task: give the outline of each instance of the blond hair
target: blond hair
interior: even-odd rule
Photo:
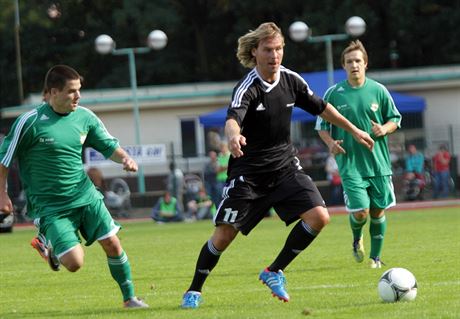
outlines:
[[[345,63],[345,55],[349,53],[350,52],[355,51],[357,50],[362,52],[364,61],[367,65],[368,61],[368,55],[366,50],[364,47],[364,46],[360,40],[355,40],[351,42],[350,43],[343,51],[341,55],[341,61],[343,66]]]
[[[239,61],[243,66],[248,68],[252,68],[256,66],[256,62],[255,58],[252,53],[252,49],[257,48],[261,40],[278,36],[282,37],[283,45],[284,47],[284,38],[282,34],[281,30],[275,23],[271,22],[263,23],[255,30],[251,30],[247,33],[238,39],[238,47],[236,55]]]

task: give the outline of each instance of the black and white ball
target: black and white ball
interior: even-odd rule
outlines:
[[[417,294],[417,284],[415,276],[411,272],[406,269],[402,268],[391,268],[383,273],[378,283],[378,291],[379,295],[384,302],[412,301],[416,298]]]

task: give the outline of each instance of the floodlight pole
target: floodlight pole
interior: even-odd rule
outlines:
[[[139,48],[130,48],[114,49],[112,52],[113,55],[128,55],[129,64],[130,80],[132,96],[133,104],[134,125],[135,131],[135,145],[142,147],[141,141],[140,124],[140,119],[139,104],[137,94],[137,79],[135,59],[135,53],[148,53],[151,49],[146,47]],[[145,178],[144,174],[143,163],[139,161],[138,166],[138,188],[140,193],[145,194]]]

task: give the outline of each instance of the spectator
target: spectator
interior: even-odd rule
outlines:
[[[422,153],[418,151],[415,145],[414,144],[410,144],[407,149],[408,150],[408,154],[406,158],[406,173],[414,173],[414,174],[423,176],[424,174],[424,157]]]
[[[204,188],[201,188],[196,198],[192,200],[187,203],[188,209],[188,217],[194,220],[212,219],[216,212],[216,207]]]
[[[170,194],[177,199],[177,203],[180,211],[184,211],[183,199],[184,201],[184,175],[181,169],[177,167],[173,159],[169,166],[170,173],[168,177],[167,185],[167,189]]]
[[[339,205],[343,203],[342,189],[342,185],[341,178],[339,172],[337,163],[333,154],[330,154],[326,161],[325,170],[327,174],[327,178],[330,184],[331,198],[329,205]]]
[[[449,196],[450,167],[451,156],[446,146],[442,144],[439,148],[438,152],[434,155],[432,160],[433,164],[434,185],[433,194],[433,198],[445,198]]]
[[[205,165],[203,170],[204,184],[207,193],[210,197],[214,204],[218,204],[220,202],[221,194],[218,187],[217,182],[217,171],[218,167],[217,158],[217,154],[215,151],[211,151],[208,153],[209,161]]]
[[[420,199],[424,198],[422,193],[425,185],[424,159],[424,155],[420,152],[419,152],[414,144],[410,144],[407,148],[408,154],[405,160],[405,174],[406,194],[406,198],[409,200]]]
[[[164,195],[158,199],[158,200],[152,211],[151,218],[155,221],[161,223],[170,222],[174,222],[183,221],[182,211],[179,208],[177,199],[167,190]]]
[[[230,156],[230,152],[228,148],[228,144],[226,142],[222,142],[220,146],[221,148],[220,152],[217,158],[217,175],[216,177],[217,181],[217,185],[219,196],[221,196],[224,187],[227,179],[227,170]]]

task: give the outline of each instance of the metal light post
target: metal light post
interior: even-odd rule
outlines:
[[[317,36],[311,36],[311,30],[307,24],[301,21],[297,21],[291,24],[289,30],[290,38],[294,41],[299,42],[307,40],[309,42],[314,43],[325,42],[326,48],[326,56],[328,80],[329,87],[334,84],[334,72],[332,48],[332,41],[346,40],[349,36],[358,37],[364,33],[366,29],[366,23],[361,17],[353,16],[348,19],[345,24],[345,34],[332,34]]]
[[[149,35],[147,39],[148,47],[125,48],[117,49],[115,42],[109,35],[103,34],[98,36],[95,41],[95,47],[97,52],[101,54],[128,55],[131,88],[133,103],[133,110],[135,133],[135,144],[141,147],[140,118],[139,107],[137,95],[137,81],[135,61],[135,54],[141,54],[149,52],[151,49],[160,50],[166,46],[167,42],[167,36],[162,30],[154,30]],[[143,167],[142,163],[139,163],[138,174],[138,188],[140,193],[145,193],[145,181]]]

